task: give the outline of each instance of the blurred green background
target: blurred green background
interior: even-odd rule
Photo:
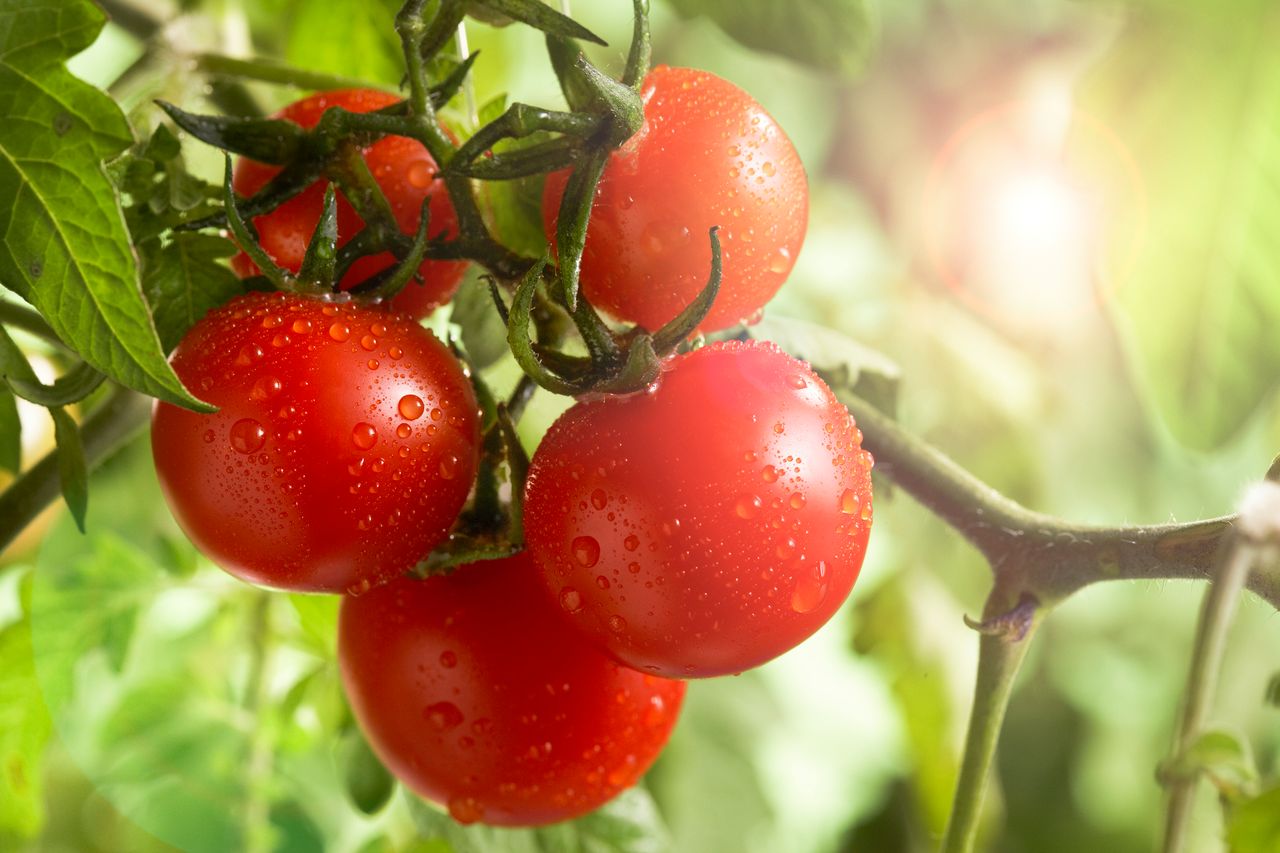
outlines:
[[[753,93],[790,133],[811,175],[811,228],[797,268],[758,330],[766,337],[789,318],[819,322],[887,356],[899,369],[898,418],[991,484],[1030,507],[1075,520],[1111,524],[1185,520],[1228,513],[1280,448],[1280,13],[1267,0],[1149,0],[1122,5],[1062,0],[759,0],[738,4],[653,0],[655,61],[710,69]],[[640,850],[724,853],[932,850],[946,820],[970,697],[977,642],[961,616],[980,613],[990,577],[978,554],[905,496],[881,481],[870,555],[847,607],[811,641],[775,662],[738,677],[691,684],[682,723],[642,789],[580,825],[537,832],[463,831],[393,786],[358,736],[341,697],[332,653],[336,600],[265,594],[234,582],[198,557],[167,516],[144,437],[93,475],[87,536],[59,509],[0,563],[0,849],[27,851],[279,850],[298,851]],[[1005,726],[983,845],[993,851],[1153,850],[1163,815],[1155,768],[1168,751],[1202,586],[1170,582],[1088,588],[1054,613],[1036,640]],[[154,97],[197,111],[278,108],[298,91],[258,84],[236,89],[202,75],[188,57],[203,51],[266,57],[395,86],[400,75],[390,0],[119,0],[117,18],[72,69],[117,97],[142,133],[160,119]],[[1237,619],[1213,720],[1247,736],[1264,776],[1280,773],[1280,710],[1263,702],[1268,680],[1280,670],[1280,619],[1251,597]],[[536,32],[469,24],[478,102],[497,96],[554,106],[560,99]],[[748,30],[770,6],[811,25],[779,56],[748,49],[697,10],[710,10]],[[574,0],[573,14],[616,46],[628,41],[630,2]],[[1205,787],[1193,850],[1223,850],[1223,819]],[[531,446],[565,403],[541,394],[521,427]],[[188,144],[188,162],[209,178],[222,168],[216,151]],[[39,412],[27,432],[29,461],[41,452]],[[622,47],[591,52],[606,69],[621,66]],[[513,365],[501,360],[487,370],[497,384],[513,381]],[[1280,851],[1280,830],[1268,837],[1237,850]]]

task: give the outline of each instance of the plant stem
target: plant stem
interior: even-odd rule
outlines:
[[[135,435],[146,422],[151,410],[152,400],[132,391],[117,389],[85,419],[80,428],[87,468],[92,470]],[[60,494],[60,480],[55,449],[15,480],[0,496],[0,551],[7,547],[28,524]]]
[[[864,436],[864,445],[876,459],[877,469],[973,543],[991,563],[997,574],[1016,572],[1025,590],[1049,605],[1092,583],[1107,580],[1140,579],[1208,579],[1224,537],[1232,531],[1236,516],[1161,525],[1112,527],[1074,524],[1024,508],[973,476],[936,448],[904,430],[901,425],[865,401],[845,391],[836,392],[849,408]],[[1249,576],[1247,587],[1280,611],[1280,571],[1258,569]]]
[[[270,799],[267,777],[270,773],[272,764],[271,736],[274,731],[274,725],[263,720],[262,708],[270,675],[270,661],[273,640],[270,617],[274,595],[268,590],[259,590],[255,594],[249,625],[250,658],[243,703],[248,723],[252,728],[248,760],[245,767],[245,780],[247,795],[245,814],[245,847],[248,853],[271,850],[275,846],[269,821]]]
[[[469,73],[463,83],[464,104],[469,128],[475,129],[479,123],[477,101],[474,80]],[[455,40],[459,63],[465,63],[470,54],[465,20],[458,25]]]
[[[202,53],[191,57],[196,69],[207,74],[253,80],[311,90],[328,90],[350,88],[370,88],[370,83],[358,79],[301,69],[264,59],[239,59],[218,54]]]
[[[978,668],[973,703],[953,806],[940,848],[943,853],[967,853],[972,850],[980,824],[982,807],[999,736],[1016,676],[1023,661],[1040,616],[1036,616],[1020,638],[997,635],[983,635],[980,640]]]
[[[38,312],[8,298],[0,298],[0,324],[24,331],[37,337],[46,342],[66,351],[68,348],[53,329]]]
[[[1234,617],[1239,597],[1257,557],[1257,545],[1238,536],[1231,546],[1218,576],[1212,579],[1206,593],[1196,634],[1189,676],[1174,747],[1175,758],[1185,752],[1202,731],[1218,682],[1229,629]],[[1188,831],[1199,776],[1174,779],[1170,786],[1163,851],[1167,853],[1182,853],[1186,848]]]

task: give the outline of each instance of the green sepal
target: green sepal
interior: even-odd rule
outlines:
[[[603,46],[607,46],[607,42],[581,24],[538,0],[472,0],[468,3],[469,13],[471,9],[477,9],[490,15],[500,15],[525,24],[548,34],[591,42]]]
[[[336,195],[334,186],[330,183],[325,190],[322,211],[312,235],[298,273],[298,279],[302,282],[313,285],[322,290],[331,290],[334,283],[334,276],[337,258],[337,228]]]
[[[697,330],[698,325],[702,322],[710,311],[718,294],[722,279],[722,253],[718,234],[719,226],[714,226],[709,231],[712,252],[711,271],[707,283],[697,297],[675,317],[653,334],[653,346],[658,355],[664,356],[674,350]]]
[[[198,139],[225,151],[239,154],[260,162],[279,165],[294,161],[307,139],[308,133],[296,124],[282,119],[266,119],[200,115],[187,112],[164,100],[157,100],[156,104],[180,127]]]

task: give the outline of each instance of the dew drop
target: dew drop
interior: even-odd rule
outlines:
[[[638,536],[634,534],[629,534],[624,540],[624,547],[629,551],[634,551],[638,549],[640,542]]]
[[[352,434],[352,441],[355,446],[361,450],[367,450],[373,447],[376,442],[377,436],[376,428],[373,425],[366,422],[360,422],[353,427]]]
[[[599,543],[593,536],[579,536],[572,540],[571,547],[574,558],[583,567],[590,568],[596,565],[599,560],[601,551]]]
[[[216,437],[214,431],[211,429],[205,431],[203,435],[203,439],[205,443],[212,443]]]
[[[344,342],[349,339],[351,332],[350,327],[346,324],[336,320],[328,329],[328,334],[331,339],[337,342]]]
[[[789,505],[794,509],[798,510],[803,508],[806,504],[806,500],[802,493],[797,492],[792,494],[789,500]]]
[[[658,695],[652,695],[649,700],[648,707],[646,710],[644,721],[647,726],[655,727],[666,721],[666,707],[664,699]]]
[[[605,576],[601,575],[596,578],[596,585],[602,590],[606,590],[610,588],[610,581]]]
[[[255,345],[246,345],[241,347],[235,360],[236,366],[248,366],[252,361],[263,357],[264,353],[262,349]]]
[[[777,481],[780,475],[779,470],[772,465],[766,465],[762,470],[761,475],[763,480],[767,483],[773,483]]]
[[[781,247],[772,256],[768,265],[769,271],[776,274],[784,274],[791,269],[792,263],[791,253],[786,247]]]
[[[827,570],[824,562],[819,562],[815,568],[810,571],[804,572],[796,582],[791,599],[791,608],[798,613],[807,613],[818,607],[825,598],[828,588]]]
[[[452,480],[456,475],[459,464],[459,460],[457,456],[452,454],[447,454],[441,460],[439,464],[439,472],[441,477],[446,480]]]
[[[294,332],[300,334],[306,334],[311,332],[313,327],[311,320],[304,318],[296,318],[291,327]]]
[[[457,654],[450,650],[445,650],[440,654],[439,659],[440,665],[447,669],[453,669],[457,664]]]
[[[858,513],[861,501],[856,493],[853,489],[846,489],[841,496],[840,508],[842,513],[850,515],[854,515]]]
[[[453,797],[448,800],[447,807],[450,816],[460,824],[466,825],[475,823],[484,817],[484,808],[478,801],[471,797]]]
[[[632,562],[628,564],[628,571],[632,574],[638,574],[641,570],[641,565],[637,562]]]
[[[412,433],[411,427],[405,423],[400,423],[396,429],[396,434],[399,439],[408,439]]]
[[[375,337],[381,337],[387,334],[386,326],[378,321],[370,325],[370,333]]]
[[[744,519],[752,518],[762,506],[761,498],[755,495],[744,495],[739,498],[735,507],[735,511],[738,517]]]
[[[463,720],[463,714],[452,702],[439,702],[425,707],[424,715],[428,722],[435,731],[441,732],[456,728]]]
[[[389,348],[388,353],[391,359],[398,360],[403,357],[404,353],[403,349],[398,346],[393,346]]]
[[[790,387],[799,390],[806,388],[808,384],[804,377],[797,374],[793,374],[787,380]]]
[[[608,500],[606,493],[602,489],[596,488],[592,493],[590,497],[591,503],[594,508],[598,510],[602,510],[606,507]]]
[[[256,380],[250,392],[250,400],[262,401],[274,396],[282,390],[282,383],[278,378],[271,376],[264,376]]]
[[[621,633],[626,629],[627,625],[626,620],[622,617],[616,614],[609,617],[608,621],[608,625],[611,630],[616,633]]]
[[[580,593],[576,590],[570,587],[564,587],[560,593],[560,601],[564,610],[571,613],[579,611],[582,606],[582,601]]]
[[[398,404],[398,412],[405,419],[410,421],[415,420],[423,414],[425,408],[423,400],[417,395],[410,394],[402,397]]]
[[[433,177],[433,170],[430,164],[424,160],[418,160],[411,164],[407,170],[406,175],[408,181],[411,185],[420,189],[429,186]]]
[[[378,347],[378,341],[374,336],[366,334],[360,339],[360,344],[363,349],[367,351],[372,351]]]
[[[765,176],[772,177],[776,174],[776,169],[774,165],[771,161],[766,161],[761,166],[761,171]]]
[[[258,421],[250,418],[239,419],[230,429],[230,443],[233,449],[242,454],[251,454],[262,448],[265,442],[266,430]]]

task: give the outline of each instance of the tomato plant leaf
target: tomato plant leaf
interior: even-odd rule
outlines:
[[[1111,265],[1115,268],[1117,317],[1155,411],[1179,441],[1198,450],[1218,447],[1235,434],[1271,391],[1280,368],[1280,286],[1275,271],[1280,262],[1280,246],[1273,237],[1280,204],[1280,56],[1273,37],[1280,24],[1280,6],[1255,0],[1233,0],[1219,4],[1150,4],[1134,15],[1084,88],[1081,104],[1113,133],[1140,167],[1145,203],[1135,202],[1117,227],[1136,235],[1145,217],[1145,239],[1115,246]]]
[[[379,760],[358,728],[353,725],[338,743],[338,761],[342,771],[347,794],[358,810],[369,815],[376,814],[386,806],[396,788],[396,781]]]
[[[537,829],[505,829],[479,825],[461,826],[435,807],[416,798],[410,798],[410,810],[422,839],[426,841],[444,841],[456,853],[659,853],[670,847],[668,835],[650,795],[643,788],[636,787],[627,790],[599,809],[577,820]]]
[[[106,18],[89,0],[0,0],[0,113],[7,117],[0,125],[0,192],[8,201],[0,210],[0,280],[42,312],[59,336],[102,372],[140,391],[191,408],[203,406],[184,389],[165,361],[139,288],[136,266],[118,202],[102,163],[132,143],[131,132],[120,109],[102,93],[71,76],[62,62],[92,43]]]
[[[211,309],[221,305],[245,290],[241,282],[221,261],[235,253],[235,246],[227,239],[213,235],[186,232],[175,234],[172,241],[144,259],[142,279],[143,288],[148,300],[154,306],[154,319],[164,351],[170,351],[179,342],[185,333]]]
[[[1274,788],[1232,809],[1227,828],[1227,836],[1230,850],[1234,853],[1273,853],[1280,848],[1280,788]]]
[[[494,305],[485,282],[478,278],[478,273],[471,271],[451,301],[451,322],[459,327],[462,344],[471,365],[477,369],[483,369],[495,363],[505,356],[508,350],[506,341],[507,331],[505,323]]]
[[[17,474],[21,465],[21,424],[15,395],[6,387],[0,387],[0,469]]]
[[[470,0],[469,9],[474,9],[489,13],[487,17],[501,16],[524,23],[529,26],[549,34],[592,42],[599,45],[608,45],[604,40],[571,18],[555,10],[539,0]]]
[[[0,842],[7,837],[30,838],[38,832],[44,817],[42,775],[43,751],[52,727],[36,682],[29,624],[25,618],[0,630],[0,771]]]
[[[737,42],[751,49],[777,54],[820,70],[850,75],[862,68],[871,43],[873,28],[865,0],[816,0],[804,3],[781,3],[774,0],[671,0],[673,6],[685,17],[706,16]]]
[[[296,67],[366,80],[396,87],[404,73],[401,45],[394,29],[394,17],[401,4],[398,0],[300,0],[291,9],[285,54],[287,61]]]
[[[60,407],[49,408],[54,424],[58,466],[62,495],[79,529],[83,534],[88,498],[88,470],[78,425],[66,410]]]

